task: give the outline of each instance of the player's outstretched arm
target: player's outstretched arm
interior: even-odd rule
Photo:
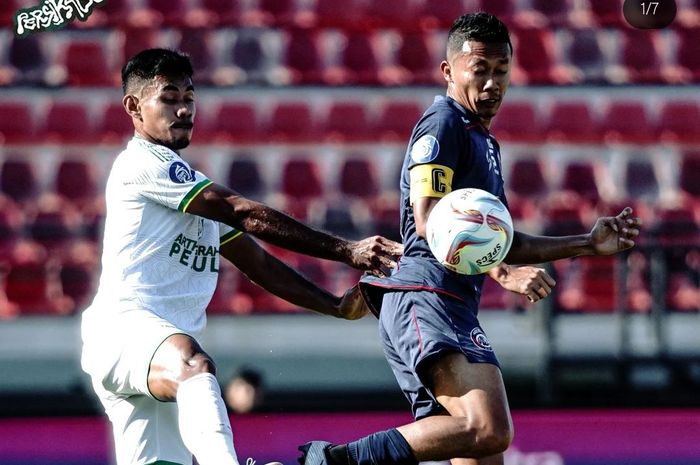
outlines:
[[[402,245],[379,236],[374,236],[358,241],[351,241],[322,232],[309,227],[285,214],[261,203],[253,201],[224,186],[213,184],[203,190],[190,201],[185,210],[188,213],[212,219],[233,226],[269,243],[306,255],[342,262],[352,267],[379,275],[387,274],[388,270],[396,265],[396,260],[403,251]]]
[[[221,246],[220,255],[230,261],[250,279],[267,291],[296,305],[327,315],[348,319],[359,319],[369,312],[359,291],[356,286],[347,291],[344,296],[340,298],[311,282],[298,272],[267,252],[250,237],[245,235],[241,235],[235,239]]]
[[[487,274],[504,288],[509,291],[524,295],[532,302],[536,302],[545,298],[551,294],[556,282],[547,272],[545,269],[533,266],[513,266],[502,263],[500,265],[491,269]]]
[[[631,208],[627,207],[617,216],[599,218],[590,233],[580,235],[556,237],[527,235],[521,232],[516,232],[510,251],[505,260],[509,264],[522,264],[541,263],[584,255],[610,255],[624,251],[634,246],[636,237],[640,234],[641,220],[634,216]]]

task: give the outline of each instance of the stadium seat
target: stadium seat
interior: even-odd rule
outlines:
[[[20,203],[25,203],[34,199],[39,192],[39,187],[36,170],[33,164],[27,158],[17,154],[5,158],[0,173],[0,190],[14,201]]]
[[[82,219],[75,207],[56,194],[44,193],[38,199],[36,203],[36,210],[27,220],[27,230],[29,237],[43,246],[53,257],[64,257],[72,243],[81,235]]]
[[[344,142],[353,142],[371,140],[374,135],[369,123],[366,107],[364,103],[353,101],[335,101],[330,104],[327,116],[323,119],[324,123],[323,131],[326,139],[333,141]]]
[[[415,29],[417,16],[412,0],[383,0],[369,2],[364,13],[366,26],[372,29],[396,29],[404,31],[411,29]],[[446,0],[442,1],[437,3],[442,3]]]
[[[350,207],[350,203],[346,202],[336,205],[326,203],[321,224],[321,228],[325,231],[350,239],[360,239],[359,227],[355,223]]]
[[[591,114],[588,104],[583,101],[556,101],[553,105],[546,126],[546,132],[548,140],[576,143],[591,143],[600,141],[600,133],[596,124]]]
[[[294,0],[258,0],[258,7],[263,16],[262,20],[263,24],[275,27],[279,27],[283,29],[288,26],[294,23],[296,8]]]
[[[693,151],[684,153],[680,164],[678,186],[680,190],[696,199],[700,199],[700,176],[700,151]]]
[[[17,240],[21,238],[25,224],[25,215],[21,208],[10,198],[4,195],[0,194],[0,270],[4,264],[9,259],[11,250]]]
[[[519,158],[512,163],[509,173],[507,185],[510,190],[520,197],[531,198],[539,198],[548,194],[548,184],[543,172],[542,166],[540,162],[535,156]]]
[[[3,0],[2,5],[2,10],[0,10],[0,27],[5,28],[14,28],[14,23],[13,19],[16,12],[20,7],[17,0]]]
[[[559,308],[566,312],[611,313],[616,310],[618,302],[618,294],[622,290],[617,278],[619,262],[616,256],[607,257],[581,257],[577,258],[573,267],[569,269],[568,273],[574,275],[566,277],[566,282],[561,290],[555,294]]]
[[[649,160],[641,158],[639,159],[632,159],[628,160],[625,166],[625,189],[629,197],[637,199],[642,198],[652,201],[658,198],[659,190],[659,186],[654,166]]]
[[[212,81],[211,73],[215,63],[214,54],[210,45],[212,33],[210,29],[206,27],[183,27],[179,29],[180,37],[176,47],[179,50],[189,55],[194,70],[196,74],[195,78],[198,85],[209,85]]]
[[[605,58],[601,44],[601,31],[591,28],[573,28],[560,31],[570,36],[570,42],[566,51],[566,55],[571,65],[575,67],[581,75],[580,78],[582,83],[591,84],[604,84],[607,82]]]
[[[143,50],[160,46],[161,40],[161,30],[156,27],[136,25],[134,26],[127,23],[120,25],[119,34],[123,42],[121,52],[120,63],[126,63],[132,57]]]
[[[423,112],[421,107],[416,101],[389,100],[382,105],[378,119],[374,129],[377,135],[381,140],[406,142],[410,136],[415,126],[418,122]]]
[[[375,166],[370,160],[362,158],[353,158],[347,157],[344,161],[340,171],[340,177],[339,182],[340,192],[344,195],[369,199],[373,197],[379,193],[379,188]]]
[[[13,79],[12,84],[27,85],[41,85],[46,84],[45,74],[47,66],[47,61],[38,35],[30,35],[20,38],[13,35],[10,39],[11,41],[9,48],[7,57],[8,63],[18,72],[18,76]]]
[[[382,194],[377,198],[373,211],[372,219],[373,223],[371,226],[372,230],[372,234],[377,234],[396,241],[401,241],[400,232],[400,214],[398,193],[394,192],[389,192]]]
[[[677,48],[677,53],[676,58],[678,65],[686,69],[690,76],[691,81],[696,83],[700,81],[700,40],[697,39],[700,37],[700,26],[693,26],[695,27],[681,28],[677,29],[677,35],[679,42]]]
[[[293,157],[284,163],[281,178],[281,191],[292,199],[307,200],[311,198],[318,198],[323,194],[323,190],[321,174],[317,165],[313,159],[309,158]]]
[[[436,2],[423,0],[419,15],[417,15],[418,21],[422,29],[427,30],[448,30],[456,19],[465,13],[463,0],[443,0]]]
[[[663,81],[661,73],[661,63],[656,51],[654,41],[654,33],[647,30],[643,30],[631,28],[622,28],[621,63],[626,71],[627,83],[647,84],[652,83],[659,83]]]
[[[396,59],[397,63],[402,69],[406,75],[405,82],[414,85],[422,85],[435,84],[438,77],[441,77],[438,72],[437,62],[432,55],[429,44],[429,36],[419,32],[403,33],[402,38],[401,45],[398,50]]]
[[[243,156],[243,157],[236,155],[236,157],[231,163],[229,167],[227,179],[227,185],[231,188],[247,197],[260,199],[267,192],[260,172],[260,167],[253,157]]]
[[[94,8],[90,16],[98,16],[98,23],[102,24],[106,24],[112,27],[118,26],[126,21],[129,15],[131,8],[129,0],[111,0],[100,3],[98,8]]]
[[[361,29],[365,27],[364,18],[365,10],[363,0],[348,0],[343,3],[342,15],[339,13],[337,0],[316,0],[313,12],[315,17],[315,25],[319,28],[337,28],[345,30],[356,29]]]
[[[529,101],[512,101],[503,103],[497,115],[492,121],[491,132],[500,140],[530,142],[541,141],[544,136],[540,119],[540,115],[536,107]]]
[[[57,264],[40,245],[29,241],[22,241],[13,248],[9,270],[5,278],[5,293],[9,301],[18,307],[20,315],[64,315],[72,313],[74,309],[72,300],[63,295],[59,281]]]
[[[185,25],[185,19],[187,12],[187,7],[184,0],[146,0],[145,5],[148,9],[157,14],[159,18],[159,24],[171,27],[181,27]]]
[[[87,158],[83,159],[72,159],[68,158],[63,160],[59,163],[54,182],[54,188],[55,192],[69,201],[79,208],[93,201],[99,190],[96,170],[94,165]]]
[[[546,18],[547,22],[550,26],[559,28],[567,26],[568,20],[568,14],[573,8],[573,2],[568,0],[531,0],[531,6],[533,10],[541,14],[543,18]]]
[[[377,60],[372,43],[372,34],[365,32],[350,32],[345,35],[346,41],[345,45],[341,53],[341,65],[338,84],[347,85],[375,85],[379,83],[379,72]]]
[[[10,117],[0,118],[0,144],[11,144],[32,142],[35,134],[35,127],[31,111],[31,102],[24,102],[4,101],[0,103],[0,114],[5,115]]]
[[[659,117],[656,124],[657,132],[661,140],[672,143],[700,143],[700,105],[697,101],[689,100],[682,101],[668,101],[662,103]]]
[[[261,43],[266,39],[261,33],[255,33],[242,33],[238,34],[232,47],[230,53],[230,64],[243,75],[239,80],[251,84],[259,84],[266,83],[266,78],[264,74],[266,63],[266,57]]]
[[[218,141],[225,142],[231,141],[236,142],[250,142],[258,140],[258,126],[256,112],[254,105],[249,102],[239,101],[241,102],[223,102],[218,109],[215,120],[208,122],[214,134],[214,139]]]
[[[569,162],[564,168],[560,189],[574,192],[586,200],[592,203],[597,203],[600,197],[595,175],[595,169],[593,163],[583,160]]]
[[[626,100],[612,100],[605,110],[602,121],[600,126],[605,140],[609,142],[646,143],[652,143],[655,139],[654,129],[647,114],[645,105],[642,101]]]
[[[93,119],[89,116],[87,108],[81,103],[73,102],[54,101],[51,105],[46,115],[41,136],[43,142],[64,143],[90,143],[97,141],[97,135],[92,124]]]
[[[591,10],[598,25],[604,27],[619,27],[623,24],[622,11],[622,0],[588,0]]]
[[[542,231],[544,235],[556,236],[573,235],[589,232],[590,226],[584,223],[584,217],[586,213],[586,206],[582,199],[576,194],[571,192],[557,192],[552,195],[541,207],[545,223]]]
[[[131,117],[127,113],[121,102],[113,102],[104,107],[102,117],[98,129],[100,141],[104,143],[116,144],[120,144],[124,141],[132,137],[134,133],[134,128]]]
[[[317,140],[318,133],[316,129],[315,123],[310,104],[306,102],[299,101],[295,102],[280,102],[273,110],[265,132],[267,139],[279,141],[313,141]]]
[[[242,0],[202,0],[201,5],[208,13],[214,16],[215,22],[218,26],[236,26],[240,24],[241,6]]]
[[[104,86],[112,86],[115,84],[102,44],[95,42],[71,42],[65,50],[65,64],[67,75],[67,84],[71,86],[85,87]]]
[[[319,84],[324,81],[323,70],[323,65],[319,48],[319,41],[318,32],[314,30],[293,29],[286,32],[286,36],[284,58],[284,63],[290,76],[289,77],[291,84]]]
[[[59,275],[62,291],[65,296],[72,299],[75,310],[79,311],[85,309],[90,303],[96,290],[97,279],[99,268],[99,258],[98,247],[93,243],[89,241],[79,241],[72,245],[66,257],[61,261]]]
[[[551,31],[543,28],[528,27],[526,28],[513,28],[511,32],[516,39],[514,64],[515,70],[519,71],[523,76],[524,81],[519,84],[536,85],[548,85],[560,82],[554,72],[553,40]]]

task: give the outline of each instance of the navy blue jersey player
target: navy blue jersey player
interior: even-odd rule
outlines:
[[[512,442],[513,428],[501,372],[495,355],[476,318],[483,276],[471,277],[460,276],[440,266],[431,254],[425,239],[425,226],[428,215],[439,199],[454,189],[472,187],[484,189],[500,197],[506,204],[498,145],[489,131],[491,120],[496,114],[507,91],[512,61],[512,47],[506,26],[492,15],[477,13],[458,17],[448,35],[446,60],[441,63],[442,74],[447,84],[446,97],[438,97],[416,125],[408,148],[401,179],[402,208],[401,227],[405,249],[398,268],[389,278],[382,280],[367,278],[364,283],[367,299],[379,317],[385,355],[401,387],[411,404],[416,422],[376,433],[347,444],[337,445],[322,441],[313,441],[302,446],[301,465],[413,465],[423,461],[451,460],[453,464],[503,465],[503,453]],[[526,294],[533,300],[546,297],[554,283],[546,274],[528,275],[537,268],[510,265],[540,263],[583,255],[610,255],[633,247],[641,223],[626,207],[618,216],[599,218],[589,234],[558,237],[535,236],[516,231],[506,263],[490,274],[506,287]]]

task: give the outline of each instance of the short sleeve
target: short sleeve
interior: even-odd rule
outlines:
[[[220,247],[232,241],[242,235],[244,231],[241,231],[228,225],[223,223],[219,223]]]

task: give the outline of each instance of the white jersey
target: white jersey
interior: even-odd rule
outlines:
[[[199,334],[206,324],[205,310],[215,290],[219,267],[219,246],[242,233],[223,224],[184,212],[190,201],[212,182],[202,174],[192,169],[178,154],[167,148],[135,137],[117,157],[112,167],[106,186],[106,217],[102,261],[102,272],[97,293],[92,305],[85,312],[85,317],[95,322],[112,320],[108,316],[138,309],[150,311],[192,335]]]

